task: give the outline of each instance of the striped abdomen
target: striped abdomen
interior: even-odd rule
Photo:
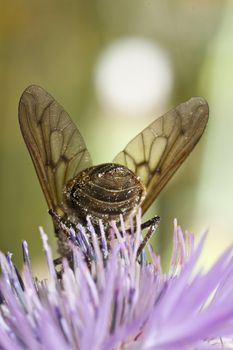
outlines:
[[[63,201],[67,213],[73,222],[80,222],[85,223],[86,217],[87,215],[91,215],[92,221],[97,224],[99,219],[102,219],[105,224],[112,220],[119,221],[119,215],[122,213],[125,219],[136,210],[140,206],[145,195],[145,190],[144,186],[131,170],[123,166],[111,163],[99,165],[88,168],[80,173],[67,183],[63,196]]]

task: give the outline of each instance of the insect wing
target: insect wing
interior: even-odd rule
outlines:
[[[80,133],[64,109],[45,90],[38,86],[29,86],[22,94],[19,104],[19,121],[22,134],[32,159],[42,188],[49,208],[57,210],[62,208],[62,192],[67,181],[72,178],[82,170],[92,165],[91,157],[88,152],[84,141]]]
[[[202,97],[195,97],[181,104],[153,122],[132,140],[123,151],[118,154],[114,159],[114,163],[125,165],[135,173],[139,177],[146,187],[147,191],[146,197],[142,204],[142,211],[144,213],[160,192],[178,168],[183,162],[192,150],[199,140],[205,129],[208,119],[209,110],[207,102]]]

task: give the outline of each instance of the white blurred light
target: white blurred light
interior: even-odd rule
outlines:
[[[120,113],[137,116],[147,113],[152,110],[155,111],[159,109],[166,103],[171,91],[173,80],[171,67],[168,56],[164,50],[159,46],[148,40],[136,38],[121,39],[112,44],[104,51],[97,64],[96,71],[96,85],[97,95],[103,106],[115,110]]]

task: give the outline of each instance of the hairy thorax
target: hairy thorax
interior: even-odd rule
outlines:
[[[79,222],[84,223],[86,222],[86,216],[90,215],[93,223],[98,224],[100,218],[106,227],[111,220],[119,221],[119,215],[122,214],[126,220],[130,215],[135,213],[141,204],[145,196],[145,187],[137,176],[130,170],[124,166],[112,163],[108,163],[88,168],[81,172],[74,178],[67,183],[63,195],[63,204],[69,219],[75,224]]]

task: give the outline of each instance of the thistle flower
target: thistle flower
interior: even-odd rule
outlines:
[[[122,219],[122,235],[113,222],[112,229],[114,233],[110,246],[106,242],[104,230],[100,223],[101,245],[90,220],[87,228],[79,227],[78,233],[70,231],[73,256],[73,269],[64,258],[62,278],[58,279],[47,237],[42,229],[40,230],[49,271],[48,281],[39,281],[33,276],[26,242],[23,242],[24,267],[21,277],[14,266],[10,255],[0,255],[2,274],[0,282],[1,299],[0,312],[0,349],[48,349],[109,350],[116,349],[145,350],[160,349],[184,350],[228,349],[232,347],[233,327],[233,249],[229,248],[207,272],[196,271],[197,261],[201,253],[206,234],[205,233],[195,247],[192,233],[183,233],[182,229],[174,221],[173,249],[169,271],[163,273],[159,259],[151,247],[148,247],[150,259],[146,258],[143,251],[139,260],[136,254],[141,240],[140,224],[140,214],[138,214],[136,230],[129,233],[124,229],[124,223]]]

